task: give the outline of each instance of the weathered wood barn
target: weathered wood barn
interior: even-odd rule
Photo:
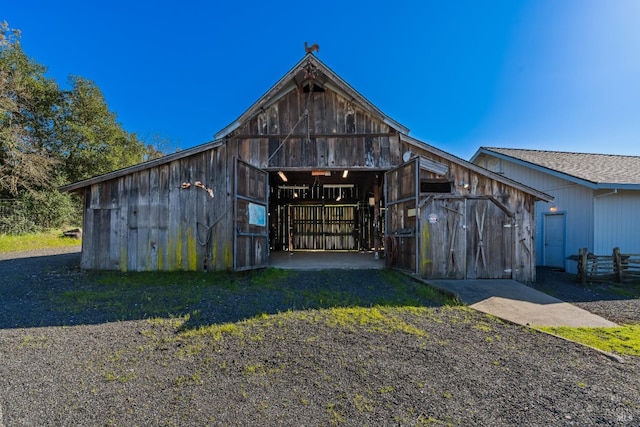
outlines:
[[[341,251],[384,250],[388,263],[428,278],[512,278],[524,281],[535,281],[534,224],[533,207],[536,200],[550,201],[552,197],[468,162],[408,136],[409,130],[384,114],[312,54],[308,54],[233,123],[218,133],[212,142],[128,168],[66,186],[63,190],[84,193],[84,234],[81,266],[86,269],[147,270],[241,270],[268,266],[271,251]]]

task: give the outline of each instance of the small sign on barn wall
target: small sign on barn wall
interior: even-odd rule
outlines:
[[[266,211],[265,206],[251,203],[247,206],[249,207],[249,224],[252,225],[262,226],[266,226]]]
[[[432,213],[428,215],[428,221],[430,224],[434,224],[438,222],[438,218],[437,214],[433,213]]]

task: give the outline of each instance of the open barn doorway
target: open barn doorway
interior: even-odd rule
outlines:
[[[383,171],[361,171],[344,169],[339,170],[271,171],[269,178],[270,185],[269,196],[269,244],[272,253],[319,252],[371,253],[373,257],[377,251],[381,250],[384,232],[384,210],[382,196]]]

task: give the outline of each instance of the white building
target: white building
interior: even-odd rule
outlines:
[[[553,196],[553,202],[535,202],[535,240],[537,265],[563,268],[570,272],[577,272],[577,262],[567,258],[578,253],[579,248],[585,248],[597,255],[611,254],[614,247],[619,247],[622,253],[640,254],[640,156],[628,156],[482,147],[472,157],[471,162]]]

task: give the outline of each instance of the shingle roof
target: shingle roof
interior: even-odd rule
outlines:
[[[632,156],[565,152],[519,149],[482,147],[483,150],[501,154],[583,180],[598,184],[640,184],[640,156]]]

